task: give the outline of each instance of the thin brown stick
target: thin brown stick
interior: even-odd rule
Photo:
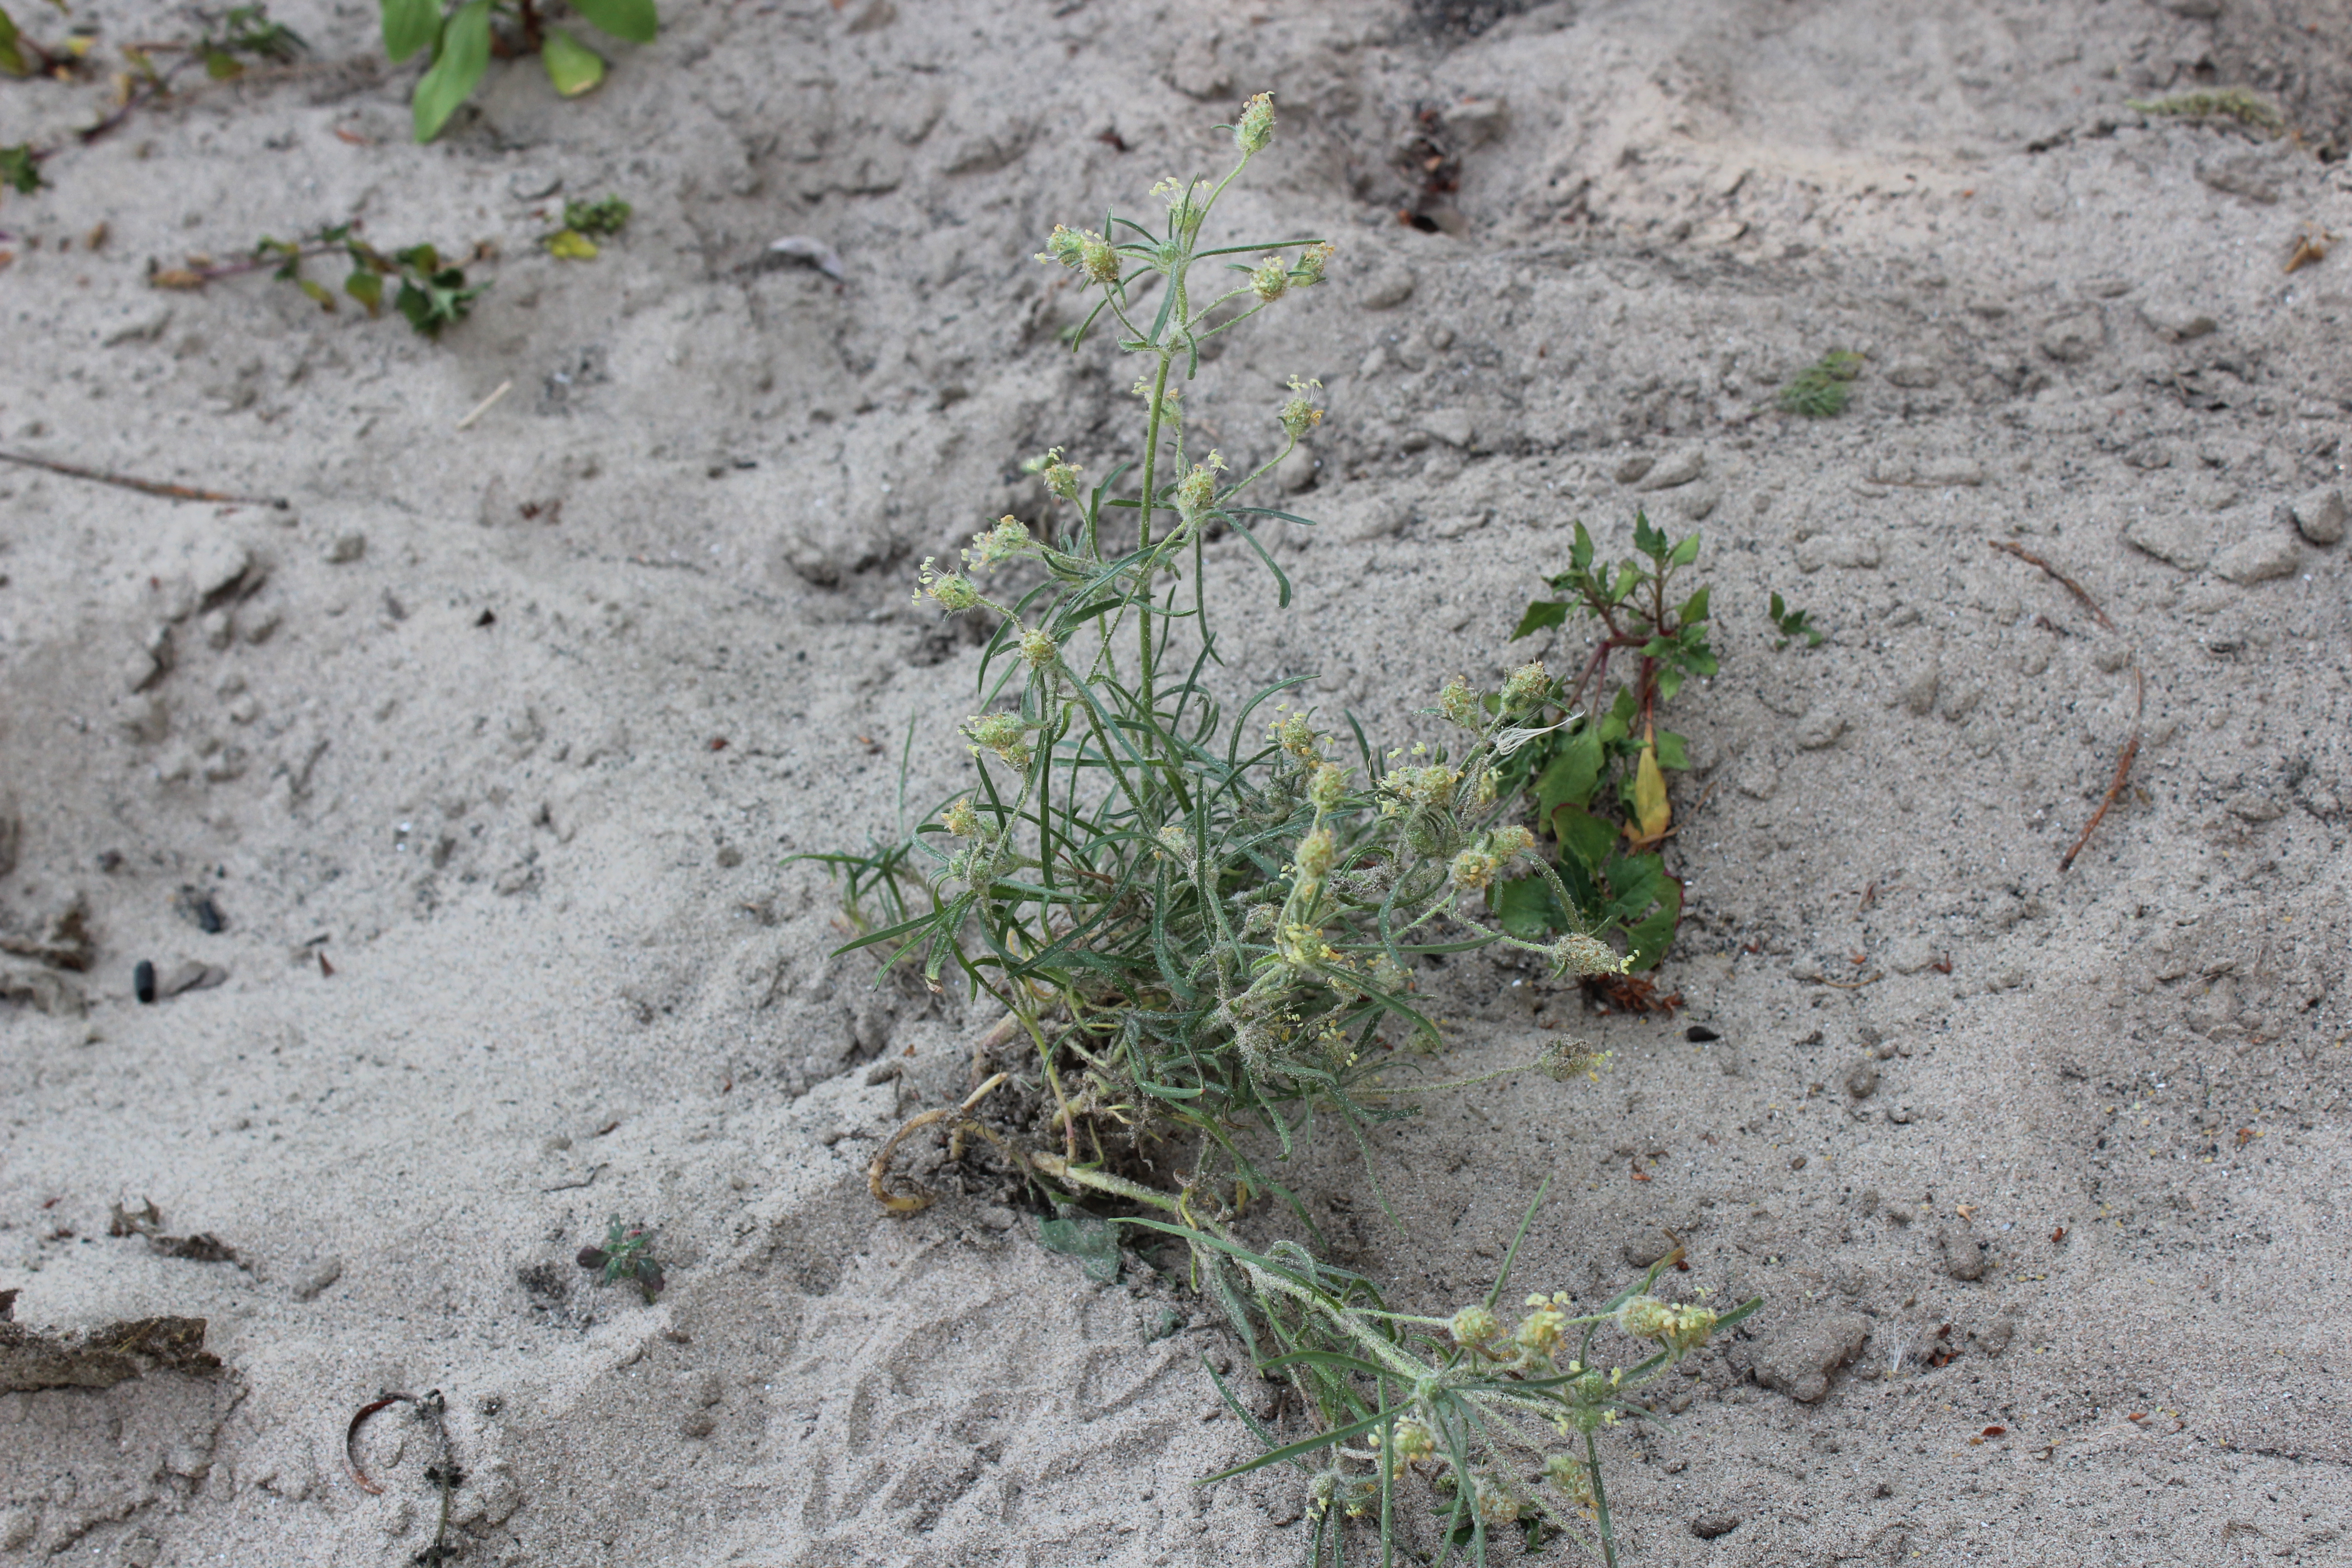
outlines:
[[[414,1403],[414,1396],[402,1393],[386,1393],[377,1399],[362,1406],[348,1425],[345,1441],[345,1456],[350,1472],[356,1484],[370,1494],[382,1495],[384,1489],[367,1476],[358,1458],[355,1445],[361,1427],[373,1414],[397,1402]]]
[[[65,476],[111,485],[166,499],[219,504],[262,506],[282,510],[291,508],[287,499],[243,496],[152,480],[77,466],[30,455],[0,451],[0,461],[35,468]]]
[[[929,1206],[933,1200],[929,1194],[911,1195],[892,1194],[887,1185],[888,1163],[898,1147],[912,1133],[953,1116],[969,1114],[985,1098],[1006,1080],[1009,1075],[1000,1071],[978,1088],[957,1108],[943,1108],[921,1113],[902,1125],[881,1148],[869,1165],[869,1193],[893,1214],[910,1215]]]
[[[2133,731],[2120,755],[2113,779],[2099,805],[2061,862],[2062,874],[2069,868],[2123,792],[2141,742],[2145,703],[2145,683],[2143,672],[2135,665],[2136,709]]]
[[[2116,628],[2101,607],[2079,584],[2042,557],[2011,542],[1994,540],[1987,542],[1994,550],[2011,554],[2039,568],[2065,588],[2088,610],[2102,627],[2111,631]]]

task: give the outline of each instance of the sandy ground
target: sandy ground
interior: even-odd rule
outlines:
[[[1283,377],[1322,377],[1331,413],[1290,503],[1323,524],[1278,546],[1301,595],[1281,615],[1230,544],[1215,566],[1240,676],[1315,675],[1317,700],[1399,740],[1446,674],[1488,678],[1577,516],[1622,550],[1634,508],[1706,531],[1725,669],[1679,704],[1698,763],[1678,802],[1692,909],[1664,976],[1688,1005],[1673,1021],[1595,1016],[1533,973],[1481,960],[1435,976],[1468,1069],[1518,1060],[1564,1026],[1617,1053],[1598,1085],[1517,1079],[1384,1134],[1400,1235],[1333,1149],[1297,1177],[1346,1258],[1432,1310],[1472,1297],[1539,1177],[1561,1178],[1517,1279],[1598,1292],[1680,1235],[1701,1279],[1769,1300],[1752,1333],[1706,1355],[1661,1417],[1622,1432],[1612,1488],[1635,1562],[1706,1564],[2347,1562],[2347,801],[2352,801],[2352,572],[2326,521],[2352,431],[2351,249],[2288,273],[2298,235],[2352,231],[2352,22],[2340,4],[1730,4],[1024,5],[793,3],[665,7],[666,33],[578,105],[514,65],[429,149],[403,142],[409,75],[372,65],[373,8],[287,4],[311,61],[194,95],[45,165],[54,188],[0,205],[0,447],[293,504],[215,508],[0,468],[0,915],[34,949],[79,900],[90,965],[0,961],[0,1278],[20,1339],[164,1315],[200,1318],[215,1368],[163,1356],[125,1382],[0,1394],[0,1562],[404,1563],[434,1539],[430,1432],[395,1405],[360,1434],[373,1495],[346,1473],[345,1426],[381,1389],[444,1395],[459,1562],[511,1564],[1259,1564],[1304,1558],[1295,1479],[1192,1485],[1248,1450],[1199,1367],[1232,1352],[1206,1311],[1139,1259],[1097,1286],[985,1187],[894,1223],[864,1194],[864,1163],[902,1115],[959,1095],[978,1016],[840,959],[837,895],[789,856],[890,832],[903,736],[918,808],[953,782],[976,652],[907,603],[912,564],[1003,511],[1040,509],[1017,459],[1057,442],[1100,472],[1125,427],[1119,366],[1055,344],[1074,301],[1030,257],[1046,231],[1218,156],[1211,127],[1253,89],[1278,94],[1281,134],[1232,207],[1245,229],[1334,235],[1334,277],[1207,366],[1187,401],[1230,456],[1268,450]],[[254,277],[166,294],[144,270],[358,216],[379,243],[494,244],[493,290],[439,345]],[[2124,99],[2210,83],[2273,91],[2299,139],[2143,118]],[[591,265],[535,251],[549,200],[615,191],[638,218]],[[574,1265],[613,1215],[651,1226],[668,1286],[654,1306]],[[1848,414],[1812,423],[1768,411],[1780,380],[1832,346],[1868,355]],[[0,143],[55,136],[94,115],[96,84],[0,88]],[[108,1234],[110,1207],[152,1202],[168,1236],[215,1237],[233,1261]],[[186,26],[159,7],[93,0],[100,47]],[[2135,731],[2133,785],[2070,872],[2058,868]],[[1762,604],[1770,590],[1814,611],[1830,642],[1776,653]],[[837,248],[841,283],[766,247],[794,234]],[[2105,607],[2093,614],[1996,539],[2046,556]],[[208,982],[140,1005],[139,961]]]

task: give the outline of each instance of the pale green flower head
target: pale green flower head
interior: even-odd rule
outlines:
[[[1448,681],[1440,693],[1440,708],[1445,718],[1458,726],[1474,731],[1482,730],[1486,717],[1479,694],[1457,676]]]
[[[1303,380],[1294,375],[1287,381],[1294,395],[1283,405],[1277,420],[1292,440],[1300,439],[1319,424],[1324,412],[1310,402],[1308,394],[1322,387],[1318,379]]]
[[[964,731],[978,748],[989,751],[1014,768],[1025,770],[1032,757],[1026,738],[1029,727],[1015,714],[998,713],[975,717],[965,721]]]
[[[1485,1348],[1493,1344],[1503,1333],[1500,1322],[1491,1310],[1481,1304],[1474,1304],[1459,1310],[1450,1321],[1449,1331],[1455,1342],[1466,1348]]]
[[[985,570],[996,563],[1024,551],[1030,544],[1030,536],[1025,526],[1015,517],[1005,515],[993,529],[974,534],[971,548],[962,552],[966,566],[974,571]]]
[[[1318,882],[1329,873],[1336,856],[1336,837],[1328,827],[1321,827],[1311,832],[1300,841],[1294,858],[1298,869],[1303,876]]]
[[[1066,501],[1076,502],[1078,498],[1082,467],[1063,461],[1062,448],[1057,447],[1040,456],[1027,459],[1022,465],[1023,471],[1040,475],[1052,493]]]
[[[927,595],[950,613],[964,611],[977,606],[982,601],[975,586],[968,578],[950,573],[940,573],[936,568],[935,558],[927,558],[919,572],[919,588],[914,600],[918,605]]]
[[[1292,281],[1288,266],[1280,256],[1270,256],[1250,272],[1250,288],[1260,300],[1269,302],[1277,300],[1288,291]]]
[[[1180,514],[1188,521],[1194,520],[1215,505],[1218,487],[1216,474],[1227,466],[1218,452],[1213,450],[1203,464],[1196,464],[1176,489],[1176,504]]]
[[[1057,657],[1059,647],[1051,636],[1041,630],[1027,630],[1021,635],[1019,644],[1022,658],[1034,669],[1045,669],[1052,667]]]
[[[1520,712],[1535,707],[1549,694],[1551,682],[1543,664],[1538,660],[1523,665],[1512,670],[1507,678],[1502,691],[1502,703],[1507,712]]]
[[[1593,976],[1627,973],[1630,958],[1619,954],[1606,943],[1588,934],[1570,931],[1552,945],[1551,954],[1558,973]]]
[[[1253,155],[1270,143],[1276,119],[1271,94],[1261,92],[1250,100],[1234,128],[1234,141],[1237,148],[1244,156]]]

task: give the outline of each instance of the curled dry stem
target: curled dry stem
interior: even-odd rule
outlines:
[[[1005,1082],[1009,1075],[1000,1071],[980,1086],[957,1107],[938,1109],[920,1113],[901,1126],[877,1153],[869,1166],[869,1192],[892,1213],[903,1215],[920,1212],[934,1201],[929,1194],[902,1194],[890,1192],[887,1183],[889,1163],[898,1147],[913,1133],[954,1116],[968,1116],[986,1097]],[[968,1122],[958,1128],[959,1139],[964,1131],[977,1131],[994,1141],[992,1135],[975,1122]]]

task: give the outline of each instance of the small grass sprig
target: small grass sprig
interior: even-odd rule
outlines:
[[[1781,411],[1812,418],[1831,417],[1843,411],[1850,402],[1853,383],[1858,376],[1864,362],[1863,355],[1842,350],[1832,350],[1813,363],[1800,371],[1776,395],[1776,405]]]
[[[1685,595],[1676,580],[1698,560],[1701,534],[1674,540],[1636,513],[1633,554],[1613,567],[1601,562],[1586,526],[1575,523],[1570,569],[1545,580],[1559,598],[1531,602],[1513,635],[1515,640],[1566,623],[1572,613],[1592,624],[1597,637],[1580,676],[1549,706],[1559,716],[1503,765],[1503,787],[1532,796],[1538,825],[1556,844],[1557,876],[1505,880],[1493,890],[1492,904],[1504,929],[1524,937],[1564,930],[1622,929],[1632,971],[1653,968],[1671,944],[1682,908],[1682,889],[1658,852],[1674,823],[1664,774],[1688,768],[1685,737],[1657,727],[1657,714],[1691,676],[1713,676],[1719,666],[1708,639],[1710,588],[1703,585]],[[1633,655],[1635,670],[1602,710],[1598,705],[1614,656]],[[1553,889],[1557,880],[1569,890],[1565,900]]]
[[[1284,1377],[1318,1430],[1286,1444],[1243,1405],[1212,1367],[1221,1396],[1266,1450],[1207,1482],[1286,1463],[1307,1476],[1313,1527],[1308,1568],[1344,1562],[1350,1528],[1375,1531],[1383,1568],[1394,1564],[1402,1514],[1413,1507],[1443,1513],[1435,1568],[1460,1553],[1483,1568],[1490,1537],[1510,1529],[1535,1549],[1547,1525],[1577,1541],[1607,1568],[1619,1561],[1599,1441],[1624,1416],[1661,1417],[1634,1398],[1638,1389],[1761,1308],[1760,1297],[1720,1311],[1701,1302],[1668,1302],[1654,1293],[1661,1276],[1684,1258],[1679,1247],[1591,1312],[1578,1312],[1567,1292],[1529,1294],[1514,1328],[1496,1311],[1520,1246],[1549,1190],[1549,1178],[1529,1206],[1486,1296],[1444,1319],[1391,1311],[1367,1278],[1326,1263],[1293,1242],[1253,1250],[1221,1228],[1143,1217],[1124,1224],[1181,1237],[1191,1249],[1195,1273],[1245,1344],[1260,1375]],[[1629,1364],[1607,1353],[1609,1331],[1650,1352]]]

